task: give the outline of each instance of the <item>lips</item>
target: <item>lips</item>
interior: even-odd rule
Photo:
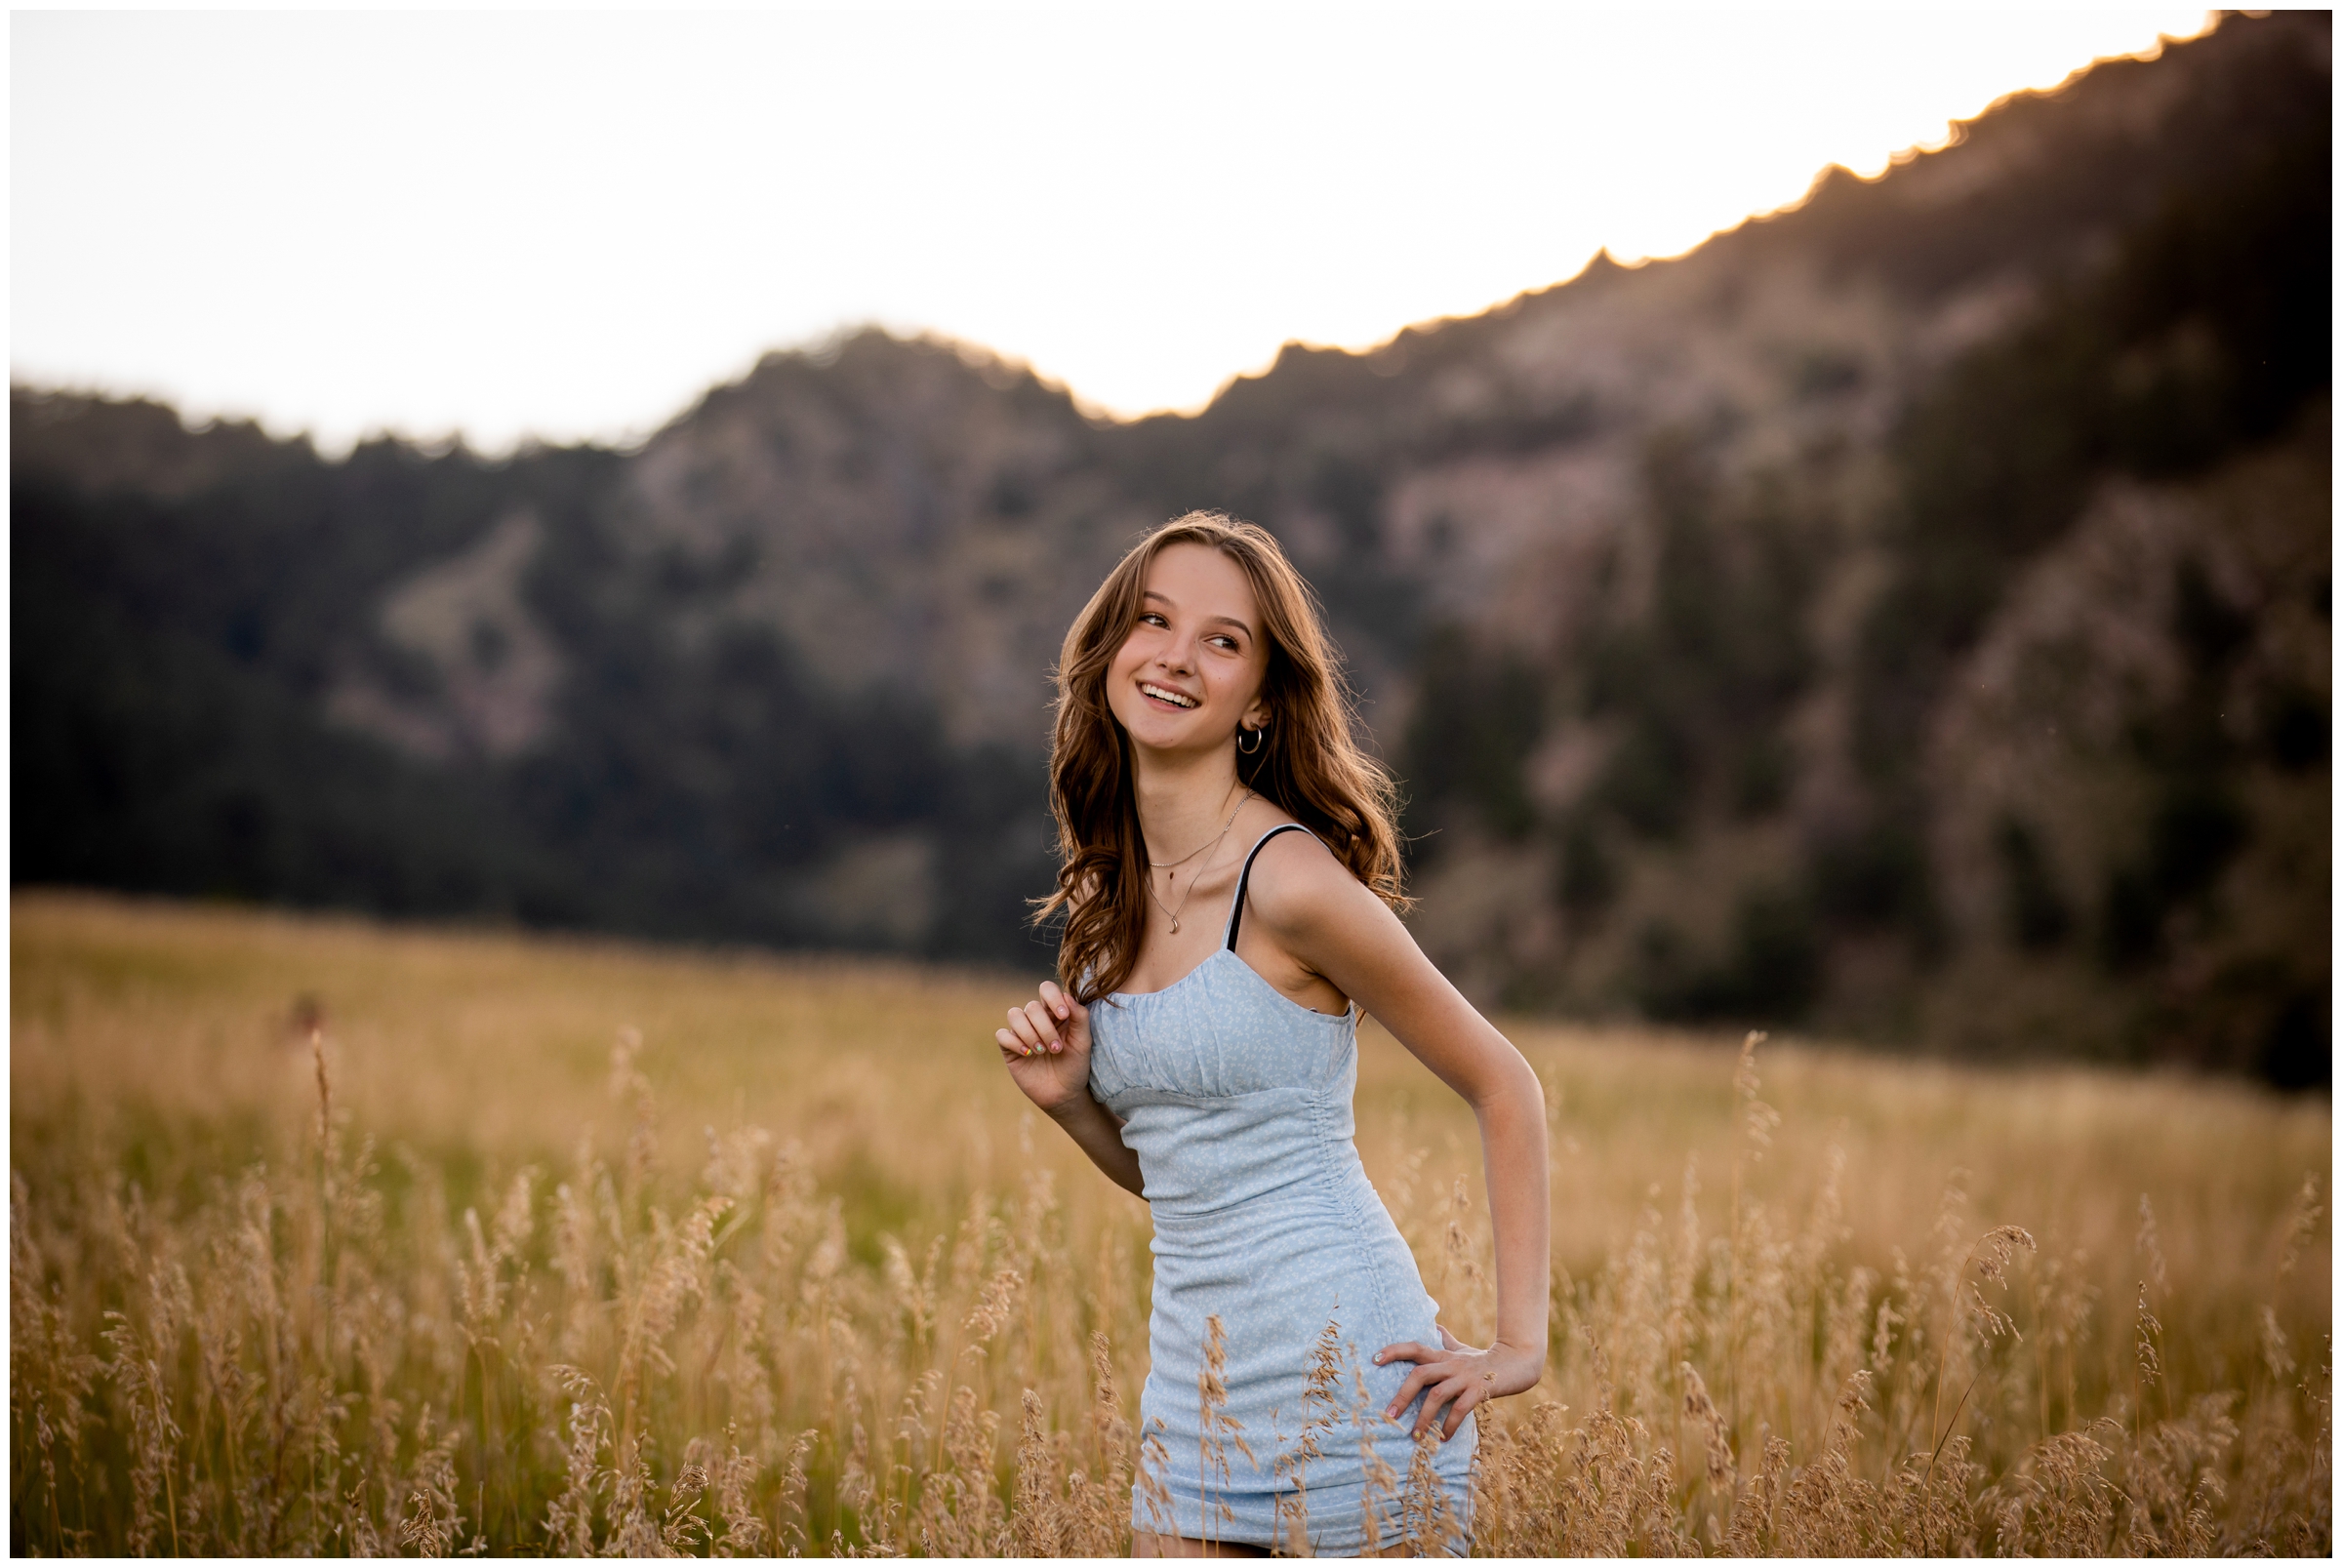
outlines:
[[[1154,700],[1182,709],[1192,709],[1199,706],[1199,700],[1188,694],[1150,682],[1140,682],[1140,689],[1142,694]]]

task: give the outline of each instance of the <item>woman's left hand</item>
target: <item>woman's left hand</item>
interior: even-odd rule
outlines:
[[[1498,1343],[1482,1350],[1463,1345],[1443,1325],[1437,1325],[1441,1347],[1403,1342],[1386,1347],[1373,1357],[1377,1365],[1402,1360],[1417,1363],[1385,1412],[1386,1419],[1396,1420],[1419,1392],[1425,1396],[1411,1435],[1419,1437],[1438,1419],[1440,1406],[1447,1407],[1440,1439],[1453,1438],[1469,1412],[1489,1398],[1525,1391],[1536,1385],[1543,1373],[1543,1355]]]

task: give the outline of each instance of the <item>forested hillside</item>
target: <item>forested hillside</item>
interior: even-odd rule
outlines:
[[[1047,961],[1023,902],[1049,880],[1040,758],[1056,640],[1104,569],[1143,528],[1191,506],[1222,506],[1273,528],[1322,593],[1377,743],[1408,789],[1419,937],[1476,997],[1513,1007],[1801,1026],[1933,1050],[2184,1061],[2307,1085],[2328,1078],[2331,21],[2293,14],[2228,20],[2206,38],[2008,101],[1874,182],[1830,171],[1802,203],[1664,263],[1589,268],[1479,317],[1420,326],[1366,355],[1296,347],[1195,417],[1092,423],[1058,390],[971,347],[867,333],[767,359],[632,452],[537,448],[501,461],[375,441],[337,461],[236,424],[189,430],[169,409],[18,386],[12,395],[15,878],[756,942]]]

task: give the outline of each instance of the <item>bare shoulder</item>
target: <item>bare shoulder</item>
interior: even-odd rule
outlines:
[[[1385,906],[1312,832],[1282,832],[1261,847],[1250,881],[1247,902],[1252,912],[1273,935],[1300,935],[1372,914]]]

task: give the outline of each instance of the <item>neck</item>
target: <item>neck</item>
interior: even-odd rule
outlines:
[[[1149,856],[1159,864],[1190,854],[1220,832],[1240,792],[1232,751],[1224,747],[1202,754],[1151,754],[1134,747],[1134,796]]]

